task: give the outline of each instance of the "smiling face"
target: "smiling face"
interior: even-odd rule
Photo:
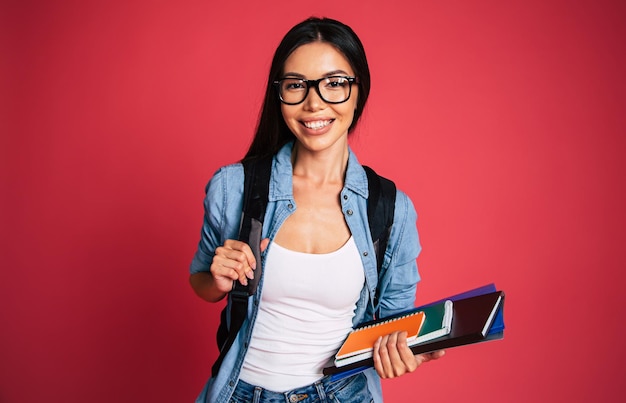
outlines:
[[[307,97],[302,103],[295,105],[281,104],[281,111],[286,124],[296,138],[300,146],[309,151],[316,152],[331,149],[343,150],[347,145],[348,130],[353,120],[358,96],[358,86],[353,84],[350,98],[345,102],[338,104],[331,104],[324,102],[314,88],[310,88]],[[330,76],[354,76],[354,72],[345,56],[331,45],[324,42],[313,42],[301,46],[291,53],[285,62],[282,77],[292,77],[313,80]]]

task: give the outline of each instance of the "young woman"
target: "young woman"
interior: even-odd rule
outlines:
[[[322,375],[352,327],[377,316],[384,317],[412,308],[419,279],[416,262],[420,249],[416,226],[416,214],[410,199],[402,191],[397,192],[394,220],[380,280],[367,219],[368,184],[365,172],[348,146],[348,137],[361,115],[369,94],[370,76],[363,46],[351,28],[335,20],[311,18],[292,28],[283,39],[275,53],[270,71],[264,103],[256,134],[245,159],[273,156],[269,196],[261,244],[264,269],[257,293],[250,298],[248,316],[216,375],[210,378],[197,402],[349,402],[382,401],[380,378],[392,378],[415,370],[421,363],[440,356],[443,352],[414,356],[407,346],[405,333],[394,333],[381,338],[374,345],[374,368],[337,381]],[[200,297],[210,302],[218,301],[228,295],[236,281],[245,285],[253,275],[257,263],[249,246],[237,240],[241,215],[244,174],[241,163],[219,169],[207,186],[204,222],[199,245],[191,266],[191,286]],[[376,287],[383,291],[377,303],[372,296]]]

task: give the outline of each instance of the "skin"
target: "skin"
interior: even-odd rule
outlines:
[[[339,200],[348,161],[348,129],[352,122],[358,96],[358,86],[353,85],[350,100],[340,104],[326,104],[312,87],[303,103],[296,105],[281,105],[281,111],[285,122],[296,138],[293,153],[293,194],[298,208],[284,223],[276,235],[275,242],[291,250],[315,254],[332,252],[340,248],[347,242],[351,235],[343,216]],[[191,275],[190,282],[196,293],[202,298],[211,302],[219,301],[231,290],[233,281],[239,281],[245,285],[256,267],[255,259],[249,246],[237,240],[227,240],[223,246],[217,248],[209,273],[199,273]],[[307,79],[316,79],[331,75],[341,75],[354,76],[354,72],[344,55],[331,45],[323,42],[313,42],[299,47],[286,60],[283,70],[283,76],[300,77]],[[374,367],[381,378],[394,378],[413,371],[423,363],[443,356],[443,351],[414,356],[406,342],[406,332],[396,332],[377,339],[373,349]],[[265,250],[270,240],[264,239],[261,243],[261,250]],[[310,128],[313,122],[322,128]]]
[[[348,129],[353,119],[358,95],[358,87],[354,85],[351,97],[346,102],[339,104],[327,104],[319,96],[315,90],[311,89],[303,103],[296,105],[288,105],[282,104],[281,109],[284,120],[296,139],[293,156],[293,187],[294,197],[298,208],[285,222],[276,236],[276,242],[289,249],[307,253],[327,253],[337,250],[347,242],[351,235],[343,216],[339,199],[339,194],[343,186],[348,157]],[[285,62],[283,76],[292,76],[315,79],[331,75],[354,75],[352,68],[343,55],[330,45],[322,42],[316,42],[298,47]],[[322,122],[329,123],[321,129],[311,129],[305,126]],[[309,234],[317,234],[313,238]]]

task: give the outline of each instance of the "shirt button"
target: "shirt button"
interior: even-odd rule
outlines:
[[[343,199],[346,200],[348,200],[348,195],[343,195]]]
[[[350,216],[353,215],[353,210],[349,209],[348,209],[346,213]]]
[[[289,209],[293,209],[293,204],[289,203],[288,206]]]
[[[368,252],[366,251],[364,251],[363,254],[363,256],[368,256]]]

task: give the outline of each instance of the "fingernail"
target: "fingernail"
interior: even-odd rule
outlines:
[[[253,262],[251,265],[251,267],[253,270],[256,269],[256,262]]]
[[[252,280],[253,278],[254,280],[254,274],[252,270],[246,272],[246,277],[247,277]]]

